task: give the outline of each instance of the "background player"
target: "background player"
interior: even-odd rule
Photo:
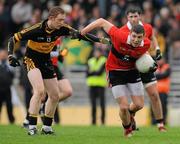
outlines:
[[[161,103],[159,95],[157,88],[157,84],[156,77],[153,71],[148,73],[141,73],[141,78],[147,93],[149,97],[151,102],[152,108],[156,121],[159,131],[162,132],[166,131],[166,129],[164,126],[164,121],[163,116]],[[134,6],[130,6],[127,10],[126,13],[128,21],[127,24],[120,28],[123,32],[130,32],[132,28],[133,25],[139,24],[143,26],[145,30],[145,36],[151,40],[152,44],[156,51],[156,55],[155,59],[158,60],[162,59],[161,58],[161,54],[160,49],[157,42],[155,35],[154,35],[152,26],[150,24],[144,23],[141,20],[141,9],[138,7]],[[130,106],[130,111],[133,117],[134,114],[135,116],[135,114],[132,109],[133,105],[132,103]],[[136,129],[135,122],[133,127],[134,131]],[[132,120],[133,122],[133,118],[132,116]]]

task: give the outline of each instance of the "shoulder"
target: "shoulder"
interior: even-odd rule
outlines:
[[[35,24],[31,26],[20,31],[21,35],[22,34],[29,32],[33,30],[39,29],[42,25],[42,23],[38,23],[36,24]]]
[[[147,23],[143,23],[143,25],[146,31],[147,30],[152,30],[152,25]]]
[[[128,32],[127,31],[122,29],[115,26],[112,26],[108,33],[110,35],[112,35],[120,37],[124,36],[124,34],[126,35],[127,33],[128,36]],[[126,33],[126,34],[125,34],[125,33]]]
[[[127,24],[125,25],[124,25],[118,29],[125,32],[129,32],[130,31],[128,27],[127,28]]]

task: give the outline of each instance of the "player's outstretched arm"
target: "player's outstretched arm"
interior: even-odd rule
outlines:
[[[17,41],[13,38],[15,37],[11,37],[8,42],[8,60],[10,65],[14,67],[19,66],[20,66],[20,64],[18,60],[13,56],[14,46],[16,42]]]
[[[103,28],[107,34],[111,28],[113,25],[114,24],[112,24],[106,20],[102,18],[100,18],[96,20],[91,23],[84,28],[83,29],[81,32],[82,35],[84,35],[93,30],[97,28]]]
[[[73,29],[71,32],[71,35],[72,39],[76,39],[83,40],[91,42],[99,42],[105,44],[110,44],[110,40],[108,38],[104,38],[104,37],[99,38],[92,34],[88,33],[84,35],[80,35],[82,34],[77,30]]]

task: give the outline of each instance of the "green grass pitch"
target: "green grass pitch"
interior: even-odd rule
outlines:
[[[62,126],[58,125],[54,126],[53,127],[56,133],[56,135],[52,136],[48,136],[39,134],[34,136],[28,136],[26,130],[20,126],[16,125],[0,125],[0,144],[180,144],[180,127],[168,127],[168,132],[164,133],[159,133],[156,127],[140,127],[140,130],[134,133],[133,137],[129,138],[125,138],[123,135],[123,130],[121,127],[99,126]]]

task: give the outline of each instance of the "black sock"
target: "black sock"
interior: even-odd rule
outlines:
[[[162,119],[158,119],[157,118],[156,123],[164,123],[164,120]]]
[[[45,115],[43,119],[43,124],[47,126],[51,126],[53,121],[53,118],[49,117]]]
[[[124,128],[125,129],[129,129],[131,126],[131,121],[130,124],[126,125],[122,124]]]
[[[137,113],[129,109],[128,112],[129,110],[130,115],[135,116],[135,113]]]
[[[29,125],[37,125],[37,116],[36,116],[29,114],[29,120],[28,118],[29,122]]]

